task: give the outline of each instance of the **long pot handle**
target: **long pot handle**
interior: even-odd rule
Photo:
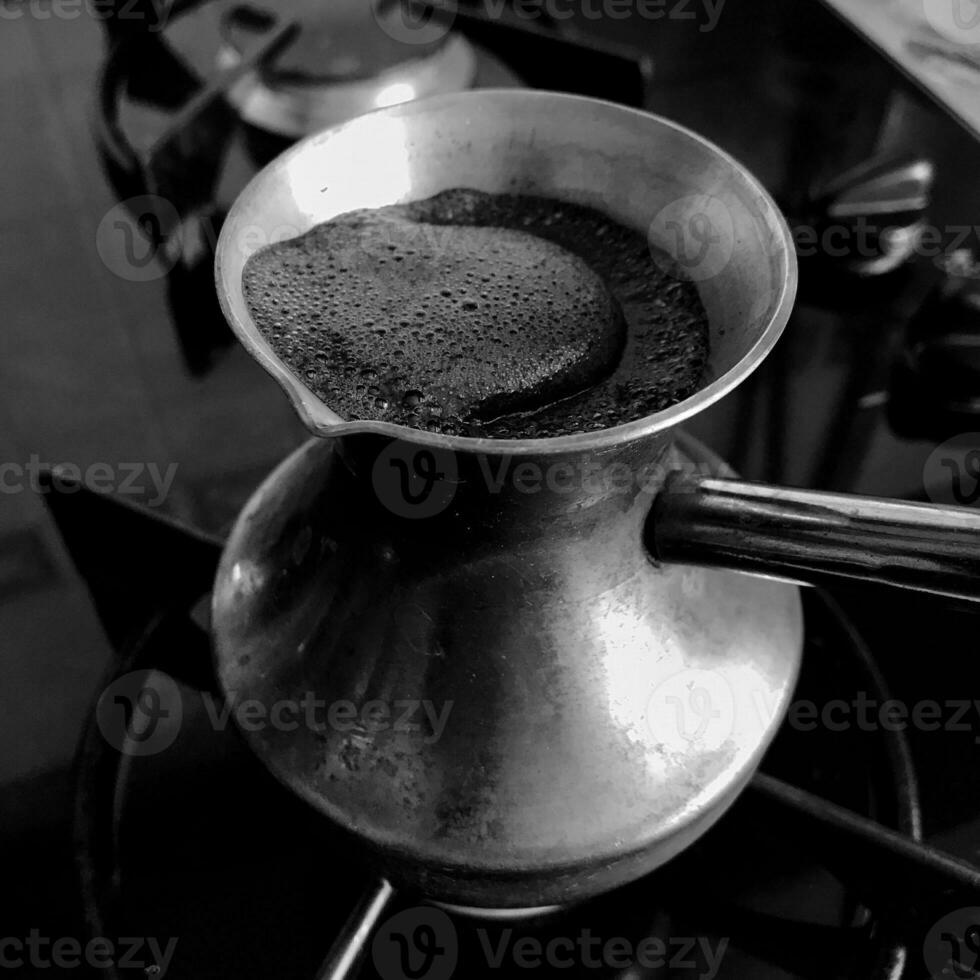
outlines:
[[[647,545],[656,560],[727,568],[805,581],[835,577],[861,580],[980,602],[980,511],[852,495],[793,489],[724,478],[694,477],[680,472],[670,475],[655,501],[647,530]]]

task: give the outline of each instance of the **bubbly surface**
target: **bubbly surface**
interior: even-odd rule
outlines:
[[[694,285],[673,277],[669,258],[653,252],[643,236],[588,207],[545,198],[456,189],[419,202],[343,214],[294,239],[262,249],[249,258],[242,276],[246,301],[256,324],[285,365],[341,417],[388,421],[445,433],[504,438],[553,436],[604,428],[652,414],[692,394],[701,380],[708,351],[707,319]]]

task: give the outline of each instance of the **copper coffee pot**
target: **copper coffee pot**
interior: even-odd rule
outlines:
[[[674,443],[675,428],[726,395],[758,366],[784,328],[795,296],[796,264],[790,233],[769,195],[736,161],[697,135],[649,114],[579,97],[529,91],[479,91],[409,103],[364,116],[295,145],[256,176],[231,209],[217,249],[217,285],[225,315],[247,349],[278,380],[315,436],[268,477],[241,515],[223,556],[214,591],[213,625],[219,678],[229,696],[292,705],[312,696],[323,706],[347,705],[344,723],[272,725],[247,735],[254,749],[279,778],[365,846],[385,876],[445,903],[479,908],[526,908],[580,900],[636,878],[677,854],[721,816],[753,774],[788,705],[799,668],[803,628],[797,581],[841,575],[970,599],[980,598],[980,515],[971,511],[741,483]],[[244,302],[241,270],[255,249],[349,210],[410,201],[460,186],[550,196],[594,205],[681,261],[686,227],[708,228],[710,245],[691,270],[710,320],[710,362],[702,389],[664,412],[612,428],[549,439],[450,438],[382,422],[343,420],[290,373],[260,334]],[[395,715],[408,703],[431,706],[399,727]]]

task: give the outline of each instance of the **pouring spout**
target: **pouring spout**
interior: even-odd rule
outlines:
[[[815,578],[844,578],[894,586],[980,603],[980,512],[969,509],[777,487],[728,479],[690,477],[678,474],[671,476],[655,502],[645,535],[650,552],[660,561],[710,566],[806,581]]]

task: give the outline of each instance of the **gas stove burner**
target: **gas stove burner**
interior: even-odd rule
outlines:
[[[487,912],[435,904],[374,881],[356,849],[314,810],[270,777],[233,728],[215,725],[214,683],[207,669],[209,645],[190,600],[213,575],[220,543],[202,541],[90,493],[48,497],[72,553],[92,574],[84,546],[96,507],[100,527],[127,527],[130,540],[180,561],[189,573],[178,582],[167,576],[154,598],[171,610],[137,632],[106,681],[141,671],[147,688],[179,686],[179,728],[160,728],[169,749],[132,755],[112,749],[93,718],[79,751],[76,827],[82,888],[90,934],[179,936],[168,976],[183,977],[350,976],[386,980],[398,975],[383,958],[387,948],[422,922],[440,930],[458,964],[452,976],[499,978],[501,966],[487,962],[487,949],[512,956],[519,950],[608,950],[610,941],[636,954],[709,955],[712,972],[675,974],[784,980],[788,977],[901,977],[920,955],[905,945],[893,911],[896,900],[919,904],[930,887],[962,885],[966,879],[951,863],[939,874],[933,851],[911,843],[922,838],[917,788],[903,733],[888,729],[874,735],[784,726],[759,776],[717,827],[668,866],[613,892],[581,904],[515,912],[519,917],[493,920]],[[821,704],[864,690],[883,701],[891,697],[861,637],[834,601],[816,589],[807,595],[807,648],[799,696]],[[345,972],[328,972],[336,957],[323,958],[332,936],[341,935],[360,892],[372,901],[376,931],[346,950]],[[564,961],[531,970],[535,976],[588,976],[637,980],[668,975],[639,961],[626,971],[611,962],[570,971]],[[685,436],[684,451],[715,469],[723,464]],[[907,835],[903,857],[886,843],[889,825]],[[919,919],[905,925],[912,937],[923,933]],[[123,980],[117,968],[109,967],[103,980]],[[814,807],[815,792],[836,803]],[[874,825],[857,814],[875,814]]]
[[[229,9],[222,23],[223,42],[216,61],[223,71],[240,65],[255,42],[256,33],[270,29],[278,19],[287,19],[299,25],[296,39],[272,63],[250,72],[229,90],[226,96],[245,122],[284,137],[297,138],[371,110],[422,97],[467,89],[475,83],[478,57],[472,45],[459,33],[449,33],[435,18],[406,30],[398,3],[375,4],[373,0],[344,0],[327,8],[320,4],[311,5],[307,0],[294,0],[287,4],[277,4],[275,15],[240,7]]]

